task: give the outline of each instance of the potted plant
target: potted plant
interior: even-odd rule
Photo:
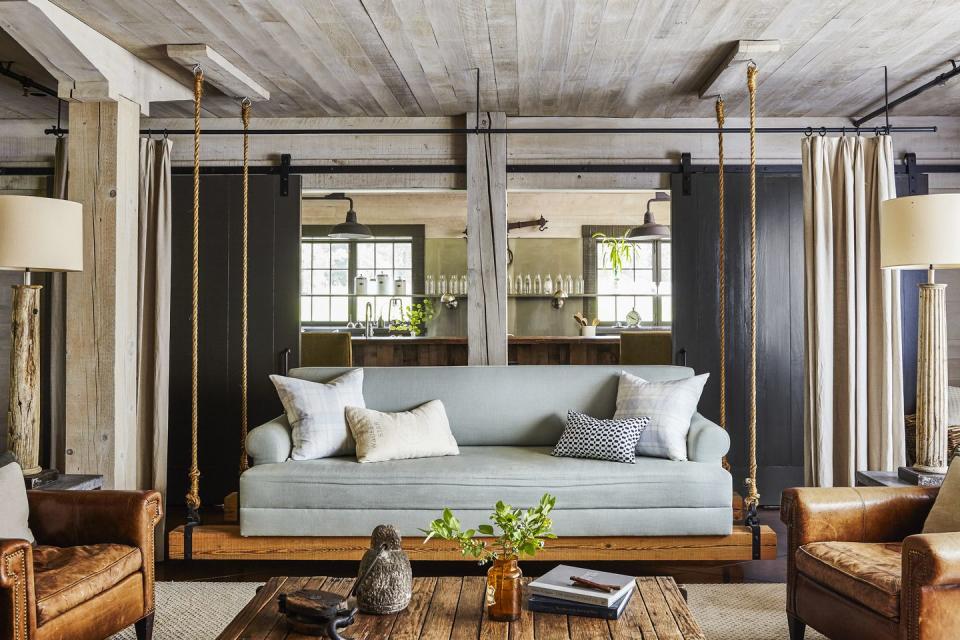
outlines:
[[[525,510],[516,509],[499,500],[489,518],[493,524],[481,524],[475,529],[462,530],[460,522],[449,509],[443,509],[442,517],[431,522],[430,528],[422,531],[426,534],[425,543],[434,537],[457,542],[463,555],[477,558],[480,564],[492,562],[488,575],[485,605],[490,618],[499,621],[511,621],[519,619],[521,608],[521,572],[517,563],[521,556],[533,557],[544,546],[545,540],[557,538],[552,532],[552,521],[549,515],[556,503],[556,497],[544,493],[538,505]]]
[[[402,309],[401,320],[391,325],[391,331],[397,334],[404,334],[408,333],[413,336],[417,336],[425,334],[428,322],[433,319],[435,314],[433,304],[429,298],[425,298],[422,302],[409,305]]]
[[[634,244],[624,236],[608,236],[605,234],[598,232],[592,235],[593,238],[600,240],[600,246],[604,254],[604,260],[612,269],[614,281],[618,282],[624,267],[632,258],[634,249]]]

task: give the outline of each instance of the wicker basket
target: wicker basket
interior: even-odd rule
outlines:
[[[914,464],[916,457],[916,414],[905,415],[905,430],[906,448],[907,466]],[[960,425],[953,425],[948,427],[948,464],[956,455],[960,454]]]

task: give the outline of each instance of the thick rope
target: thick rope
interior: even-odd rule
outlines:
[[[760,503],[757,485],[757,217],[756,172],[757,155],[756,148],[756,87],[757,67],[753,63],[747,66],[747,80],[749,95],[750,159],[750,331],[750,350],[749,447],[749,467],[748,494],[745,500],[746,504],[756,506]]]
[[[241,116],[243,128],[242,220],[242,239],[241,314],[241,442],[240,473],[246,471],[249,467],[248,457],[245,445],[248,429],[248,217],[249,167],[249,128],[251,105],[250,100],[245,98],[241,103]]]
[[[727,321],[726,300],[727,302],[725,239],[725,185],[723,128],[725,121],[724,103],[722,97],[718,97],[715,105],[718,128],[718,191],[719,195],[718,210],[718,246],[719,324],[719,357],[720,361],[719,376],[719,412],[720,427],[727,429],[727,414],[726,359],[727,327]],[[726,454],[722,460],[723,468],[729,471],[730,467]]]
[[[192,277],[192,323],[191,420],[191,464],[189,472],[189,490],[186,496],[187,506],[195,515],[201,505],[199,490],[198,441],[198,378],[199,360],[198,356],[199,338],[198,310],[199,302],[199,181],[200,159],[200,112],[203,87],[203,71],[198,65],[194,71],[194,154],[193,177],[193,250]]]

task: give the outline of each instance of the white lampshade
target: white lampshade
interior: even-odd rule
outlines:
[[[0,195],[0,269],[9,270],[53,271],[81,271],[83,267],[83,238],[82,205],[72,201],[40,197],[12,195]]]
[[[881,202],[880,221],[881,267],[886,268],[915,269],[925,269],[932,265],[936,268],[960,268],[960,194],[911,195]]]

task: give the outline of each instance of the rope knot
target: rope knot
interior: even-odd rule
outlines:
[[[725,122],[725,105],[722,96],[719,96],[716,101],[715,105],[717,122],[719,127],[723,127]]]

